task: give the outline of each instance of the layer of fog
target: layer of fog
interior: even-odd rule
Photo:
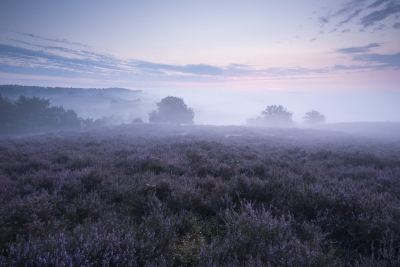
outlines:
[[[247,119],[257,117],[269,105],[282,105],[289,111],[293,113],[293,119],[297,124],[297,126],[301,126],[305,113],[312,110],[316,110],[325,115],[327,123],[352,122],[375,122],[400,121],[400,92],[296,92],[263,91],[265,92],[249,91],[201,90],[179,90],[155,91],[148,92],[148,95],[153,95],[156,102],[167,96],[178,96],[183,98],[188,107],[193,107],[195,114],[195,124],[218,125],[243,125]]]
[[[303,126],[303,118],[308,111],[315,110],[325,115],[327,124],[345,122],[400,122],[400,92],[389,91],[381,92],[302,92],[258,91],[199,90],[169,90],[161,89],[159,90],[135,91],[127,91],[123,93],[112,94],[104,90],[100,90],[85,94],[49,96],[38,96],[50,99],[51,104],[61,106],[67,109],[72,109],[82,118],[90,117],[96,119],[105,116],[113,116],[112,124],[130,123],[137,118],[141,118],[144,122],[148,122],[149,112],[157,107],[156,103],[166,96],[174,96],[183,98],[187,106],[193,108],[195,113],[194,122],[199,125],[244,125],[247,119],[257,117],[269,105],[283,105],[288,111],[293,113],[293,120],[298,128]]]

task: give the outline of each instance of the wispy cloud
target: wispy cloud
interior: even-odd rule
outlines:
[[[372,43],[365,46],[350,47],[340,48],[335,50],[335,52],[349,55],[353,61],[362,63],[362,65],[356,65],[348,66],[336,65],[334,69],[363,69],[367,68],[373,70],[379,70],[391,68],[398,69],[400,66],[400,53],[390,54],[385,54],[371,53],[371,49],[383,46],[381,43]]]
[[[367,54],[355,55],[353,59],[353,60],[358,61],[370,63],[375,63],[379,64],[380,67],[392,67],[398,69],[400,66],[400,53],[395,53],[397,54],[382,55],[384,54]]]
[[[378,0],[368,6],[368,8],[375,8],[386,2],[388,2],[391,0]]]
[[[341,5],[338,11],[330,11],[326,14],[324,14],[317,19],[321,28],[329,27],[331,23],[333,28],[330,32],[335,32],[344,25],[347,25],[354,20],[354,25],[361,25],[363,29],[370,27],[380,22],[393,15],[396,15],[400,13],[400,0],[377,0],[371,4],[367,5],[367,0],[351,0]],[[384,29],[386,25],[381,23],[379,26],[374,28],[372,32]]]
[[[294,67],[268,67],[264,68],[241,64],[231,64],[224,66],[217,66],[203,63],[186,65],[158,63],[134,59],[119,59],[111,55],[91,51],[84,46],[72,48],[67,44],[53,45],[40,44],[14,39],[9,39],[13,44],[0,44],[0,72],[16,74],[35,75],[43,75],[55,77],[86,78],[101,80],[116,80],[121,79],[126,80],[149,81],[154,83],[173,82],[220,82],[245,79],[260,80],[275,77],[286,79],[300,78],[343,71],[352,70],[398,67],[399,55],[388,55],[370,54],[372,49],[382,47],[382,43],[373,43],[363,46],[347,47],[336,49],[335,52],[349,55],[358,65],[345,66],[337,65],[320,68],[308,68],[300,66]],[[311,42],[318,38],[312,38]]]
[[[361,13],[362,9],[357,9],[338,24],[337,27],[339,27],[349,22],[354,18],[356,17]]]
[[[383,20],[391,15],[395,14],[400,13],[400,2],[395,0],[391,0],[388,4],[387,3],[384,9],[378,10],[371,13],[361,18],[360,22],[364,27],[368,27],[374,25],[375,23]]]
[[[366,1],[367,0],[351,0],[341,5],[341,9],[338,10],[334,15],[335,16],[351,14],[354,9],[358,9],[361,5],[362,7]]]
[[[10,45],[0,44],[0,71],[8,73],[36,75],[42,75],[74,78],[91,77],[105,77],[122,73],[127,72],[123,65],[120,64],[116,61],[111,63],[107,61],[90,58],[80,58],[74,57],[74,53],[70,54],[67,56],[51,53],[41,50],[37,50],[19,47]]]
[[[10,45],[0,44],[0,72],[19,74],[39,75],[58,76],[63,77],[96,78],[100,79],[109,78],[126,78],[145,80],[155,82],[163,82],[168,81],[183,82],[187,81],[196,82],[210,81],[215,82],[221,82],[233,79],[251,79],[255,80],[264,79],[272,77],[289,78],[298,78],[308,75],[313,75],[319,73],[326,73],[328,69],[314,69],[300,67],[278,68],[271,68],[257,69],[251,66],[240,64],[231,64],[223,67],[204,64],[191,64],[183,65],[165,64],[136,60],[119,60],[108,56],[100,57],[96,52],[92,58],[72,58],[70,57],[82,54],[74,50],[70,55],[56,55],[52,53],[40,50],[29,49]],[[62,52],[72,52],[67,49]]]
[[[321,16],[323,17],[319,17],[318,19],[320,23],[324,24],[329,23],[330,18],[328,17]]]
[[[176,72],[185,74],[202,75],[220,75],[224,74],[224,70],[222,68],[205,64],[190,64],[181,66],[179,65],[173,65],[153,63],[144,61],[132,60],[132,65],[136,68],[143,70],[147,70],[156,71],[160,73],[167,71]]]
[[[91,46],[90,46],[76,42],[73,42],[65,39],[55,38],[57,39],[46,38],[36,35],[28,33],[19,33],[21,34],[35,39],[39,39],[43,40],[48,41],[59,43],[66,44],[74,45],[89,48],[91,48]]]
[[[359,53],[363,53],[370,52],[371,48],[381,47],[382,44],[378,43],[372,43],[365,46],[350,47],[340,48],[336,50],[336,52],[350,54]]]

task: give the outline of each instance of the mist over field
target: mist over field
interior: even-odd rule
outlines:
[[[130,123],[133,118],[141,117],[144,121],[148,121],[148,113],[155,108],[157,103],[166,96],[182,97],[186,104],[195,110],[195,124],[216,125],[243,125],[247,119],[258,116],[269,105],[281,105],[293,113],[293,120],[301,127],[305,113],[311,110],[317,110],[326,116],[326,123],[355,122],[400,122],[400,114],[398,110],[400,103],[400,92],[393,91],[381,92],[370,91],[364,92],[291,92],[267,91],[237,91],[197,89],[193,90],[173,90],[169,89],[144,91],[138,90],[131,90],[108,92],[97,89],[93,92],[89,88],[85,94],[85,89],[81,90],[79,94],[64,94],[37,93],[27,92],[26,95],[49,99],[52,105],[59,106],[75,110],[80,116],[97,118],[114,115],[120,122]],[[19,95],[9,95],[3,93],[4,96],[16,101]],[[57,88],[52,89],[57,93]]]
[[[293,112],[293,120],[301,127],[305,113],[311,110],[316,110],[325,115],[327,123],[351,122],[400,122],[400,116],[399,110],[400,102],[400,92],[393,91],[385,92],[351,92],[290,92],[268,91],[247,91],[205,90],[168,90],[150,91],[154,96],[154,102],[161,98],[169,95],[178,96],[184,98],[186,104],[194,109],[195,113],[195,123],[200,124],[223,125],[242,125],[247,119],[258,116],[269,105],[283,105],[288,111]]]

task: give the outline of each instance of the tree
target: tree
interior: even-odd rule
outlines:
[[[81,127],[81,120],[78,116],[75,111],[70,109],[66,110],[61,106],[53,106],[49,108],[48,109],[48,125],[54,128],[60,129],[77,128]]]
[[[15,105],[9,101],[8,100],[7,98],[3,98],[1,94],[0,95],[0,133],[11,133],[17,130],[16,121],[18,121],[18,119],[16,115]]]
[[[13,103],[4,98],[0,94],[0,134],[26,133],[39,132],[51,130],[55,130],[75,128],[81,127],[81,120],[73,110],[66,110],[60,106],[50,106],[50,101],[48,100],[32,97],[32,98],[21,95],[17,101]]]
[[[246,123],[251,124],[269,126],[290,126],[294,124],[293,120],[292,122],[292,117],[293,113],[287,111],[287,109],[280,105],[279,106],[275,105],[269,105],[271,106],[267,106],[265,110],[261,112],[261,117],[258,117],[254,119],[250,119],[246,121],[248,122]]]
[[[321,123],[325,122],[325,116],[319,112],[314,110],[311,111],[306,113],[305,117],[303,117],[304,121],[304,123],[310,124],[317,123]]]
[[[25,128],[39,128],[49,124],[51,120],[49,117],[48,111],[50,107],[50,100],[41,99],[37,97],[32,97],[32,98],[21,95],[15,103],[16,111],[17,115],[20,119],[19,124]]]
[[[158,109],[154,110],[149,113],[149,121],[152,123],[172,123],[193,124],[194,112],[192,108],[188,108],[184,102],[182,98],[169,96],[162,99],[157,105]]]

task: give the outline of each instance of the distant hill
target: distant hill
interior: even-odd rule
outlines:
[[[148,112],[152,109],[154,104],[150,101],[142,101],[143,94],[142,90],[133,90],[122,88],[88,88],[56,87],[26,86],[20,85],[0,85],[0,95],[12,102],[17,100],[22,95],[28,97],[36,97],[50,100],[51,106],[62,106],[67,109],[71,109],[75,111],[79,117],[85,118],[89,117],[95,119],[113,116],[113,124],[128,123],[139,117],[146,120],[148,116]]]
[[[143,92],[140,90],[133,90],[122,88],[83,88],[61,87],[48,87],[34,86],[12,85],[0,85],[0,94],[11,99],[17,98],[21,95],[28,96],[45,97],[52,97],[64,95],[101,95],[105,96],[128,95],[136,94]]]

